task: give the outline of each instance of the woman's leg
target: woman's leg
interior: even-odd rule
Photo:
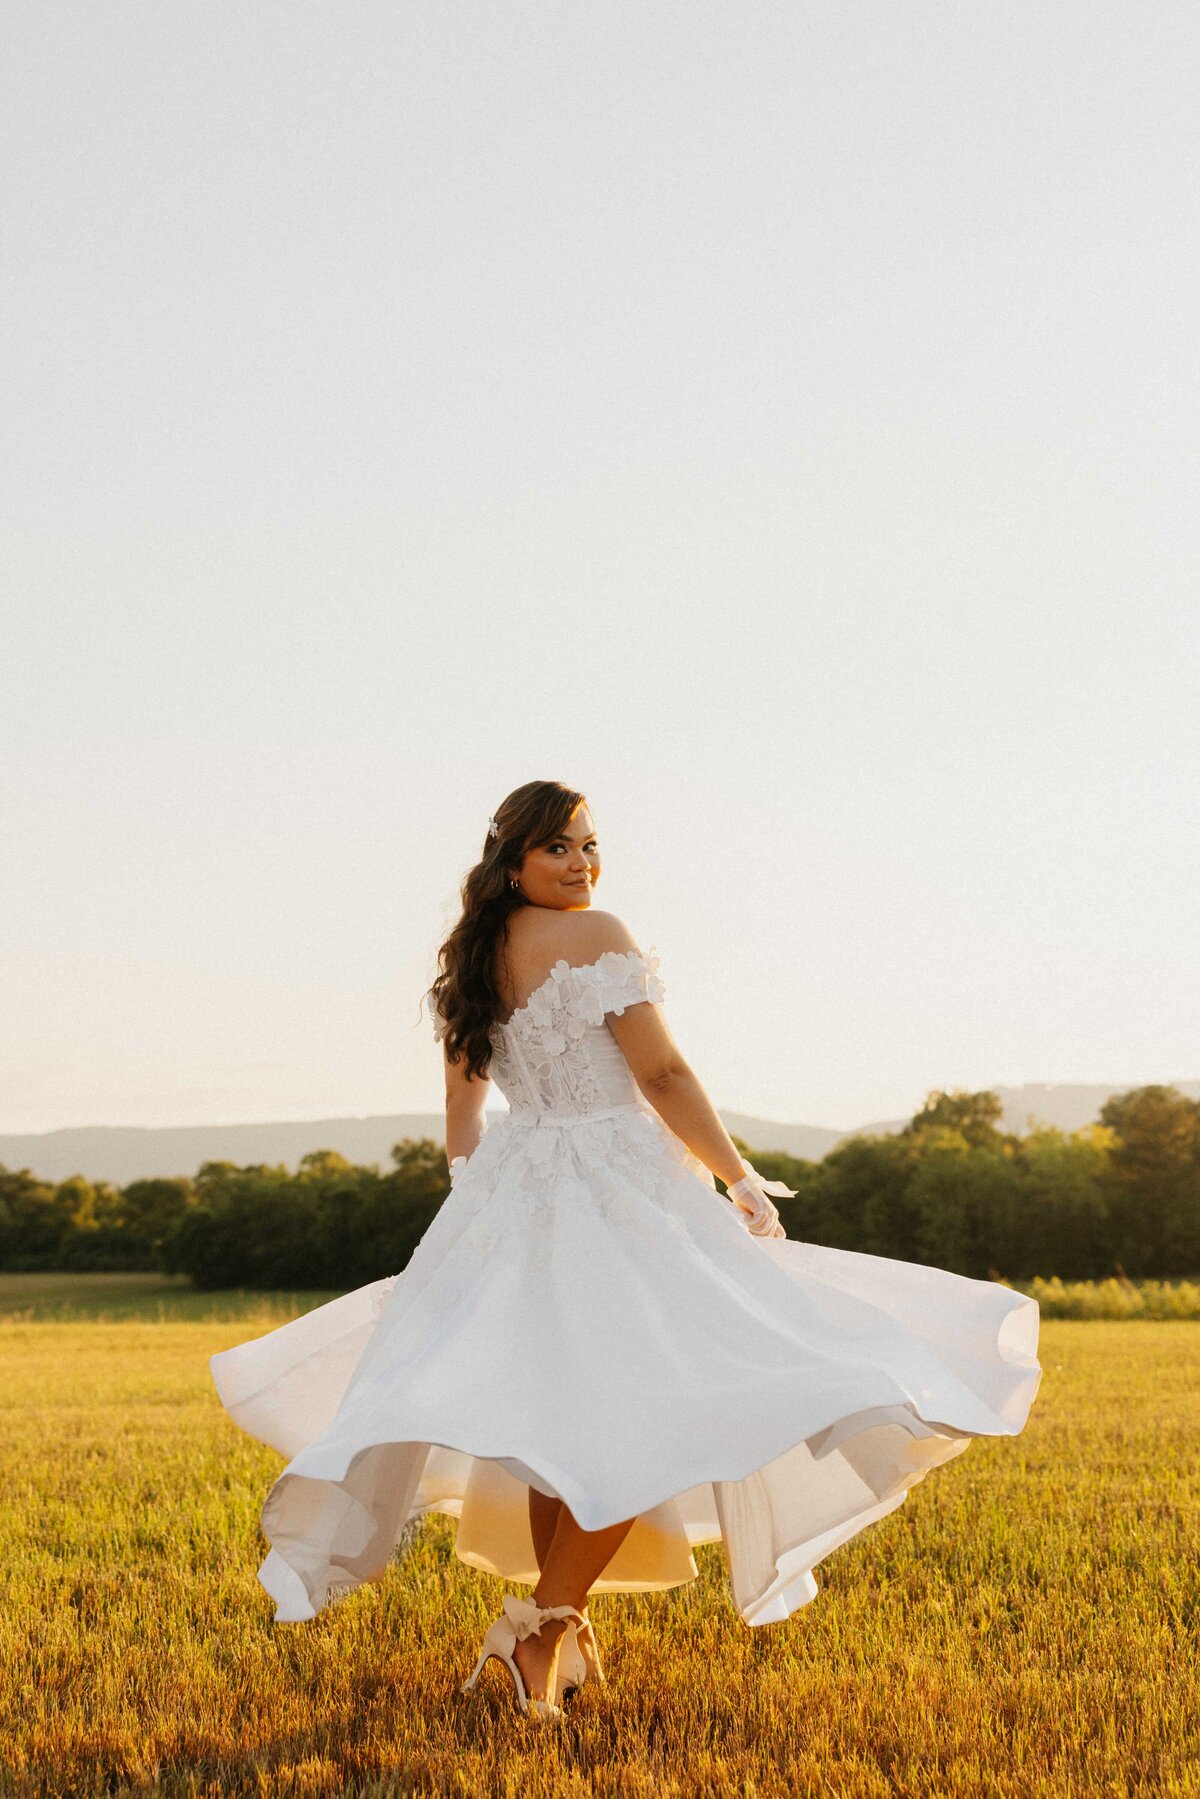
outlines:
[[[635,1521],[633,1517],[596,1531],[585,1531],[577,1523],[566,1504],[561,1502],[561,1509],[553,1540],[541,1565],[541,1572],[533,1597],[540,1606],[570,1605],[582,1610],[586,1605],[590,1588],[609,1563]]]
[[[559,1515],[563,1502],[557,1497],[547,1496],[531,1486],[528,1488],[529,1504],[529,1518],[536,1562],[540,1572],[544,1565],[556,1532]]]
[[[583,1531],[564,1502],[559,1501],[560,1510],[554,1534],[545,1555],[539,1554],[541,1573],[532,1597],[540,1607],[570,1605],[582,1611],[586,1605],[590,1587],[610,1561],[634,1523],[635,1517],[596,1531]],[[546,1697],[554,1680],[558,1649],[566,1620],[547,1621],[539,1635],[519,1641],[513,1652],[530,1695]],[[534,1495],[531,1488],[531,1520]]]

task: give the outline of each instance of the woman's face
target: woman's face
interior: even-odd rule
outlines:
[[[575,812],[561,835],[548,844],[528,849],[517,872],[519,889],[529,903],[560,910],[589,908],[592,890],[601,872],[601,858],[590,811],[584,803]]]

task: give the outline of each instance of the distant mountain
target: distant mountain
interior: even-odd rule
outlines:
[[[1049,1125],[1068,1132],[1098,1120],[1100,1108],[1110,1096],[1130,1090],[1138,1082],[1121,1085],[1027,1083],[1019,1087],[991,1086],[1003,1105],[1000,1128],[1018,1136],[1026,1136],[1035,1125]],[[840,1132],[822,1127],[765,1120],[760,1117],[718,1109],[726,1128],[756,1149],[779,1149],[807,1160],[821,1160],[834,1146],[855,1136],[896,1134],[911,1121],[907,1118],[860,1124],[851,1131]],[[1165,1082],[1190,1099],[1200,1099],[1200,1080]]]
[[[56,1181],[76,1173],[122,1185],[136,1179],[173,1175],[193,1175],[204,1161],[228,1161],[238,1164],[285,1164],[294,1171],[304,1153],[322,1149],[335,1149],[355,1164],[391,1166],[391,1146],[404,1138],[428,1137],[444,1142],[444,1113],[433,1113],[182,1127],[82,1127],[18,1136],[0,1136],[0,1164],[12,1169],[26,1166],[42,1178]]]
[[[997,1087],[993,1089],[1002,1099],[1005,1108],[1001,1128],[1022,1136],[1028,1134],[1032,1124],[1051,1125],[1068,1132],[1098,1120],[1099,1110],[1108,1098],[1151,1082],[1130,1082],[1120,1085],[1027,1083],[1019,1087]],[[1200,1080],[1176,1080],[1158,1083],[1171,1087],[1189,1099],[1200,1099]]]
[[[0,1164],[10,1169],[27,1168],[52,1182],[77,1174],[122,1185],[136,1179],[165,1175],[193,1175],[204,1160],[283,1165],[294,1170],[303,1154],[322,1149],[336,1150],[354,1164],[390,1166],[392,1146],[403,1139],[425,1137],[444,1142],[444,1115],[440,1112],[323,1119],[311,1121],[155,1128],[82,1127],[43,1133],[0,1136]],[[1027,1084],[1020,1087],[993,1087],[1004,1105],[1002,1128],[1024,1136],[1034,1121],[1070,1131],[1095,1120],[1105,1099],[1132,1086]],[[838,1144],[855,1135],[891,1135],[904,1127],[908,1119],[865,1124],[850,1131],[766,1120],[753,1115],[718,1109],[726,1128],[756,1150],[778,1149],[808,1160],[819,1160]],[[1200,1081],[1166,1082],[1191,1099],[1200,1099]]]

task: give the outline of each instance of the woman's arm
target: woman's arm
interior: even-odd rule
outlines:
[[[446,1110],[446,1152],[448,1164],[458,1157],[471,1157],[483,1134],[486,1122],[484,1118],[482,1108],[468,1112],[460,1106],[448,1104]]]
[[[627,1006],[622,1014],[608,1014],[607,1021],[623,1053],[639,1090],[672,1130],[711,1172],[728,1185],[738,1182],[746,1172],[742,1158],[700,1082],[673,1039],[659,1004],[639,1002]]]
[[[458,1064],[451,1063],[443,1042],[443,1055],[445,1079],[446,1151],[448,1163],[460,1156],[469,1157],[478,1145],[486,1125],[484,1114],[485,1102],[492,1083],[489,1078],[468,1077],[465,1072],[465,1055]]]
[[[742,1179],[745,1169],[742,1158],[698,1078],[688,1066],[666,1072],[640,1089],[671,1129],[713,1174],[730,1186]]]

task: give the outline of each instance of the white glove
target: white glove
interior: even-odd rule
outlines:
[[[782,1181],[764,1179],[743,1156],[742,1163],[747,1172],[740,1180],[728,1187],[727,1196],[738,1211],[749,1215],[745,1222],[750,1233],[757,1236],[781,1238],[786,1236],[777,1208],[767,1196],[772,1193],[778,1197],[795,1197],[797,1190],[788,1189]]]

